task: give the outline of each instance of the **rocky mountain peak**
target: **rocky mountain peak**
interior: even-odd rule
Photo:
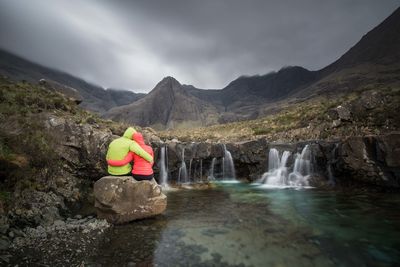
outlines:
[[[182,85],[174,78],[170,76],[167,76],[160,81],[150,93],[150,94],[159,93],[165,93],[172,94],[176,92],[177,91],[182,91]]]

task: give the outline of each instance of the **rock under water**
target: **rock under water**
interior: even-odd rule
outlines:
[[[135,181],[132,177],[126,176],[117,177],[115,176],[106,176],[97,181],[94,185],[95,205],[97,212],[98,218],[105,219],[110,223],[119,224],[139,219],[150,217],[161,213],[166,209],[167,201],[166,196],[162,193],[161,188],[154,180],[150,181]]]

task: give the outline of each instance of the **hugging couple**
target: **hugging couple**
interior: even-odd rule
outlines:
[[[131,172],[133,177],[136,181],[146,180],[151,180],[154,178],[152,166],[153,166],[153,159],[154,153],[150,145],[146,145],[142,134],[136,131],[133,127],[129,127],[124,133],[123,136],[112,141],[109,146],[106,157],[108,165],[108,173],[115,176],[119,176],[130,175]]]

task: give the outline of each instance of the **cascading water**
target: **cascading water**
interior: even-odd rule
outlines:
[[[299,155],[297,152],[294,165],[293,172],[289,174],[289,185],[292,186],[308,186],[309,184],[308,180],[310,176],[311,172],[311,150],[310,150],[308,145],[307,144]]]
[[[281,158],[279,156],[279,152],[276,148],[272,148],[269,153],[268,168],[268,172],[264,173],[260,181],[261,182],[265,184],[276,186],[288,185],[287,184],[287,169],[286,165],[289,157],[290,157],[291,153],[288,151],[284,151]]]
[[[186,183],[188,182],[187,169],[184,157],[185,152],[185,148],[183,148],[182,153],[182,158],[181,167],[179,168],[178,183]]]
[[[232,156],[229,150],[227,150],[225,144],[223,146],[224,151],[224,155],[222,163],[223,173],[223,179],[225,179],[236,180],[236,177],[234,165],[233,161]]]
[[[160,152],[160,180],[162,186],[168,186],[168,165],[167,158],[166,153],[167,155],[167,150],[166,146],[162,146]]]
[[[289,175],[288,170],[287,164],[288,160],[291,155],[290,151],[283,151],[281,158],[279,155],[279,151],[274,148],[270,149],[268,160],[268,172],[264,173],[258,182],[262,183],[268,186],[275,187],[300,187],[309,185],[308,180],[310,176],[311,172],[311,152],[307,144],[303,149],[301,153],[297,153],[295,159],[293,170]]]
[[[212,160],[209,172],[208,179],[209,180],[215,180],[214,171],[216,159],[215,156]]]

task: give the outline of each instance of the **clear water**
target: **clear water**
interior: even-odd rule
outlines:
[[[202,190],[181,190],[168,192],[168,207],[165,214],[153,218],[115,227],[108,234],[106,241],[96,248],[96,253],[90,257],[89,263],[105,266],[124,266],[135,263],[139,266],[327,266],[398,266],[400,262],[400,195],[360,195],[329,192],[322,192],[315,189],[304,190],[284,189],[264,189],[253,185],[241,184],[217,183],[214,189]]]

